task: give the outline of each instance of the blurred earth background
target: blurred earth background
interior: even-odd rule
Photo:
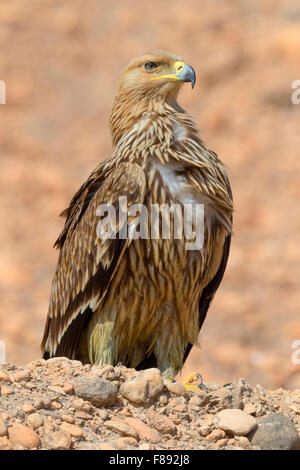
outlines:
[[[208,148],[215,150],[227,166],[235,200],[234,237],[227,272],[200,334],[201,349],[194,348],[183,371],[184,375],[193,370],[201,372],[206,382],[228,383],[241,376],[269,388],[284,387],[288,389],[300,388],[300,366],[292,363],[292,342],[300,338],[300,209],[300,105],[291,103],[292,82],[300,77],[300,0],[155,0],[150,2],[133,0],[75,0],[62,2],[54,0],[2,0],[0,4],[0,79],[7,84],[6,104],[0,107],[0,339],[6,343],[8,362],[22,364],[40,357],[40,343],[47,311],[50,288],[58,254],[52,247],[63,225],[63,220],[57,216],[68,204],[72,196],[100,160],[109,156],[112,151],[108,122],[111,106],[120,72],[135,55],[151,50],[164,49],[180,55],[196,69],[197,85],[193,91],[185,85],[178,102],[196,119]]]

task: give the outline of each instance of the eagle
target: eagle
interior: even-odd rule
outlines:
[[[231,241],[233,204],[230,184],[224,167],[216,154],[205,147],[195,123],[177,102],[179,90],[186,81],[194,87],[196,78],[194,69],[179,56],[163,51],[157,51],[140,55],[130,62],[121,75],[110,118],[113,147],[113,154],[97,166],[73,197],[68,208],[61,214],[66,217],[64,228],[55,244],[60,252],[52,284],[48,313],[42,343],[42,352],[45,359],[62,356],[97,365],[121,363],[128,367],[140,370],[154,367],[160,370],[164,378],[173,378],[182,368],[193,345],[198,344],[198,336],[213,298],[222,280],[227,263]],[[180,223],[179,211],[191,227],[191,235],[176,230]],[[158,207],[158,219],[150,216],[142,228],[142,207],[149,214],[153,207]],[[167,219],[168,236],[161,236],[161,220]],[[169,207],[169,220],[165,211],[160,219],[162,205]],[[158,225],[153,237],[150,229],[151,223]],[[191,206],[190,215],[185,217],[185,206]],[[199,233],[200,242],[194,243]],[[197,213],[196,207],[204,208]]]

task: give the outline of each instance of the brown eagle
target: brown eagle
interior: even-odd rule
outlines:
[[[55,244],[60,249],[58,262],[52,285],[49,308],[42,345],[44,358],[63,356],[98,365],[120,363],[138,370],[157,366],[166,378],[174,377],[181,369],[193,345],[197,344],[198,335],[207,313],[209,306],[222,279],[226,267],[231,239],[233,206],[230,185],[223,166],[215,153],[206,149],[193,120],[177,103],[178,92],[185,81],[195,85],[195,70],[179,57],[169,53],[160,51],[141,55],[131,61],[121,76],[116,97],[113,104],[110,122],[114,151],[112,156],[99,164],[72,199],[69,207],[62,213],[66,218],[64,229]],[[132,212],[127,221],[122,217],[106,219],[114,235],[100,237],[96,227],[106,218],[98,210],[104,204],[113,208],[118,216],[122,213],[121,202],[125,197],[129,208],[136,205],[148,209],[162,204],[177,208],[169,211],[169,237],[153,236],[137,236],[141,223],[140,211]],[[203,217],[197,217],[192,209],[189,221],[193,228],[198,220],[202,220],[202,245],[188,250],[186,245],[191,239],[184,234],[180,237],[175,235],[175,212],[188,205],[204,207]]]

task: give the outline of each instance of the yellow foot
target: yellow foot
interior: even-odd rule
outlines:
[[[203,382],[202,376],[199,373],[195,372],[191,372],[186,378],[183,382],[184,387],[188,390],[190,390],[198,392],[202,389],[206,391],[207,391],[207,388]]]

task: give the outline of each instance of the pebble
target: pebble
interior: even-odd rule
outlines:
[[[187,391],[184,386],[181,382],[172,382],[166,381],[165,384],[166,387],[171,394],[179,396],[185,396],[187,395]]]
[[[30,425],[34,428],[32,429],[37,429],[41,426],[42,426],[44,422],[44,418],[38,413],[32,413],[27,417],[27,421],[29,425]]]
[[[45,447],[52,450],[68,450],[71,448],[72,442],[71,438],[69,434],[62,431],[47,431],[49,432],[45,433],[42,439],[43,447]]]
[[[0,388],[0,395],[5,396],[7,396],[13,393],[12,389],[8,387],[4,385]]]
[[[226,434],[224,430],[220,429],[214,429],[213,431],[209,433],[206,437],[207,440],[212,442],[216,442],[220,440],[225,438],[226,436]],[[227,443],[227,440],[226,441]]]
[[[10,382],[10,378],[8,374],[5,372],[1,370],[0,371],[0,381],[9,382]]]
[[[75,393],[77,396],[89,401],[96,406],[109,406],[114,404],[117,398],[117,388],[111,382],[95,377],[92,378],[86,377],[85,381],[76,386],[75,387]]]
[[[239,409],[228,409],[220,411],[216,414],[216,418],[218,425],[218,427],[234,435],[243,436],[248,434],[257,427],[257,423],[255,419],[251,416],[245,412]]]
[[[138,432],[141,439],[144,439],[149,441],[153,443],[156,443],[160,442],[161,438],[158,432],[154,429],[149,426],[139,419],[135,418],[126,418],[125,420],[125,424],[127,424],[137,431]]]
[[[68,415],[62,415],[62,417],[61,417],[63,421],[64,421],[71,424],[74,423],[74,418],[72,416]]]
[[[21,446],[26,449],[31,449],[40,447],[40,439],[38,435],[29,427],[19,423],[15,423],[10,427],[8,429],[8,433],[10,440],[13,444],[17,444]]]
[[[65,383],[63,386],[63,390],[66,394],[70,394],[73,393],[74,389],[74,386],[73,385],[69,383]]]
[[[32,413],[34,410],[34,408],[32,404],[30,403],[25,403],[22,407],[23,412],[28,413]]]
[[[2,437],[6,435],[7,433],[7,428],[5,424],[5,423],[1,417],[0,418],[0,436]]]
[[[133,437],[137,440],[139,440],[139,433],[134,429],[130,426],[124,423],[119,421],[110,420],[104,422],[104,426],[105,426],[125,436]]]
[[[5,437],[0,437],[0,450],[12,450],[13,448],[13,447],[10,441]]]
[[[257,420],[258,428],[249,435],[249,439],[252,444],[260,447],[265,450],[290,450],[299,446],[299,436],[296,428],[291,419],[279,413],[269,413],[269,414]]]
[[[74,437],[78,438],[83,436],[83,429],[75,425],[65,422],[60,426],[63,431],[69,434]]]
[[[149,419],[151,423],[157,431],[161,432],[163,434],[176,434],[177,430],[175,424],[166,416],[157,413],[149,409],[148,413]]]
[[[142,377],[130,380],[123,383],[120,387],[120,394],[126,399],[132,403],[139,404],[145,403],[147,400],[147,390],[148,388],[147,381]]]

